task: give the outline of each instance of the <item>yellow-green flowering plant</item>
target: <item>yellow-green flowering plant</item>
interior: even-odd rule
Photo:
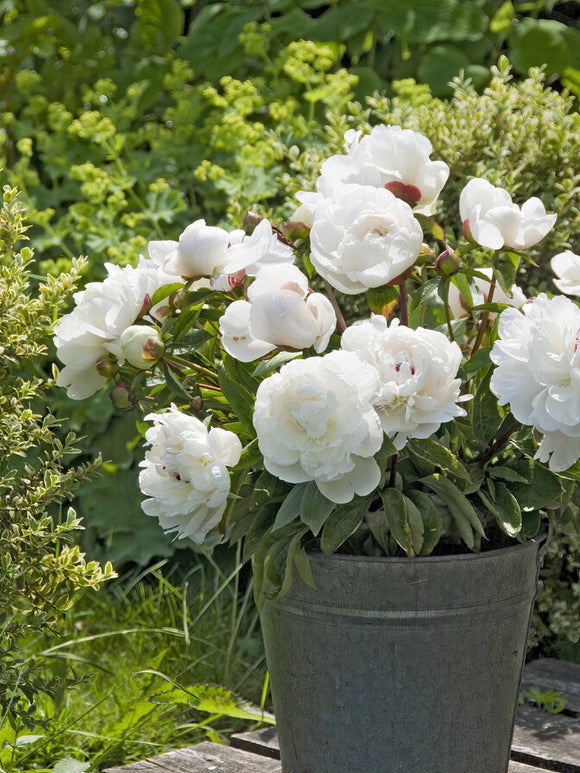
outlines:
[[[229,231],[195,220],[176,240],[152,241],[137,268],[108,266],[109,277],[77,294],[75,308],[59,322],[54,340],[64,366],[57,379],[73,398],[87,396],[106,384],[117,404],[136,407],[146,447],[140,478],[144,512],[157,518],[165,531],[209,547],[221,540],[245,540],[245,556],[254,556],[257,593],[276,598],[288,588],[294,566],[307,583],[310,579],[307,549],[415,556],[489,549],[535,536],[545,514],[564,519],[574,511],[573,495],[580,454],[580,308],[568,297],[543,294],[529,301],[514,282],[528,250],[548,233],[557,219],[536,197],[520,203],[482,177],[464,181],[455,222],[436,222],[437,200],[450,172],[445,162],[431,159],[432,145],[423,134],[396,126],[377,125],[368,134],[352,131],[345,136],[344,152],[324,160],[314,191],[301,191],[294,219],[278,226],[250,212],[240,230]],[[561,290],[572,293],[580,258],[569,251],[553,257]],[[370,310],[354,321],[343,318],[341,298],[366,295]]]

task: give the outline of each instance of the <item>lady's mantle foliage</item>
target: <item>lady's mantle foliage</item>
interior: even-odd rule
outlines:
[[[315,192],[301,192],[295,221],[277,227],[252,215],[246,219],[247,231],[227,231],[199,220],[187,227],[178,240],[150,242],[149,257],[135,271],[123,270],[77,296],[77,307],[59,323],[57,349],[66,366],[59,378],[73,396],[91,393],[112,374],[128,405],[137,405],[154,426],[146,431],[147,452],[140,478],[146,512],[157,517],[165,530],[207,545],[222,537],[245,538],[246,555],[254,555],[258,591],[276,596],[287,588],[293,564],[308,583],[310,578],[304,545],[313,542],[325,551],[344,549],[365,554],[405,552],[409,556],[456,549],[462,543],[477,551],[496,530],[521,539],[535,535],[543,511],[569,514],[580,449],[580,394],[578,348],[580,312],[573,300],[543,295],[529,303],[514,281],[525,248],[538,242],[556,222],[537,198],[520,205],[481,177],[468,181],[457,204],[460,218],[442,225],[430,220],[449,171],[443,162],[430,160],[431,142],[417,132],[378,125],[367,135],[349,134],[344,153],[324,161]],[[365,293],[376,315],[347,325],[333,290],[352,295]],[[569,252],[554,256],[554,268],[566,293],[575,290],[578,257]],[[313,292],[315,270],[326,292]],[[152,278],[137,284],[139,270]]]

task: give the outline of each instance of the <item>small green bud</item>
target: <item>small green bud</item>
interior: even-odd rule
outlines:
[[[460,259],[454,251],[449,249],[442,252],[438,257],[436,263],[436,268],[442,275],[449,276],[457,272],[460,266]]]
[[[122,382],[117,382],[110,392],[109,396],[114,406],[122,410],[128,410],[134,407],[135,403],[134,395],[129,388]]]

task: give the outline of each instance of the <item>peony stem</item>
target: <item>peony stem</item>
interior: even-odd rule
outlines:
[[[343,333],[347,326],[343,315],[337,300],[330,285],[326,280],[322,278],[323,283],[327,294],[335,312],[337,319],[336,331],[339,335]]]
[[[408,299],[406,283],[405,281],[402,281],[399,286],[400,296],[400,321],[402,325],[408,326]]]
[[[471,358],[473,356],[480,346],[484,335],[489,325],[489,312],[487,310],[483,312],[477,336],[471,351]],[[495,274],[493,274],[490,282],[489,291],[487,299],[487,303],[491,303],[492,301],[496,285],[496,279]]]
[[[192,369],[204,375],[213,381],[217,381],[217,374],[207,369],[202,366],[198,365],[176,355],[173,354],[169,357],[164,357],[163,361],[175,370],[180,371],[176,366],[179,365],[188,369]]]
[[[521,427],[521,423],[519,421],[515,420],[502,435],[501,437],[492,444],[488,446],[483,455],[482,460],[485,463],[490,460],[495,453],[499,450],[516,430]]]
[[[449,277],[445,284],[444,308],[449,337],[452,342],[455,341],[453,329],[451,321],[451,317],[449,303],[449,292],[451,281]]]

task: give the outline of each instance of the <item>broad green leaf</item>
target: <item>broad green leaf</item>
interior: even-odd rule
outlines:
[[[380,510],[371,511],[366,514],[366,522],[370,530],[373,537],[377,543],[385,553],[388,556],[390,552],[389,547],[389,529],[386,515],[383,509],[378,509]]]
[[[522,510],[528,509],[533,510],[542,508],[549,504],[560,496],[562,487],[558,477],[540,464],[530,459],[523,459],[514,464],[514,469],[529,482],[525,483],[514,482],[510,483],[510,490]]]
[[[368,508],[368,499],[363,501],[354,501],[341,506],[330,515],[323,527],[321,538],[321,547],[324,553],[334,553],[360,526]]]
[[[485,538],[485,532],[476,512],[470,502],[456,486],[443,476],[434,475],[422,479],[422,483],[436,492],[448,508],[461,537],[467,546],[472,549],[475,547],[475,535]]]
[[[183,283],[174,283],[172,284],[164,285],[156,290],[151,297],[151,305],[154,306],[175,292],[183,288]]]
[[[407,443],[407,447],[411,454],[415,455],[435,466],[447,471],[458,477],[466,479],[470,479],[470,473],[463,463],[453,455],[451,451],[433,439],[429,438],[425,439],[410,439]]]
[[[253,378],[257,378],[268,375],[282,366],[282,365],[291,360],[301,356],[301,352],[290,352],[282,351],[267,359],[261,361],[255,368],[252,373]]]
[[[415,554],[413,543],[411,529],[408,520],[408,515],[405,500],[401,492],[394,488],[388,488],[381,492],[381,496],[385,510],[386,517],[391,534],[399,546],[404,550],[407,555],[411,556]]]
[[[495,488],[495,494],[494,503],[498,520],[501,527],[509,536],[516,536],[519,532],[522,525],[521,511],[518,502],[508,489],[504,483],[498,482]]]
[[[442,522],[439,510],[431,497],[426,493],[416,490],[407,491],[407,498],[411,500],[419,512],[423,521],[423,541],[420,553],[423,556],[429,555],[438,543],[442,532]]]
[[[279,530],[300,516],[301,510],[301,503],[303,495],[310,484],[308,483],[295,484],[287,495],[282,505],[278,511],[273,528],[273,532]]]
[[[238,419],[247,427],[252,430],[252,434],[254,434],[253,422],[252,421],[254,398],[252,394],[238,383],[229,378],[223,369],[220,369],[219,376],[219,384],[222,392]]]
[[[328,517],[336,506],[336,503],[330,501],[322,494],[314,481],[306,484],[300,504],[300,517],[302,522],[307,525],[315,536],[317,536]]]
[[[410,527],[413,551],[415,555],[420,555],[424,540],[424,523],[420,511],[411,499],[405,496],[404,499],[408,523]]]
[[[183,400],[190,402],[193,396],[193,393],[188,391],[186,387],[172,370],[166,362],[162,360],[162,367],[165,379],[168,387],[173,394]]]
[[[296,567],[299,576],[308,587],[315,589],[315,583],[308,555],[304,547],[300,546],[295,552],[293,556],[294,563]]]
[[[460,272],[450,277],[450,281],[456,286],[464,300],[465,305],[469,310],[473,305],[472,290],[466,275],[462,272]]]
[[[411,313],[423,303],[426,302],[428,298],[436,292],[440,283],[440,279],[437,277],[427,281],[414,292],[411,299],[410,308]]]
[[[482,446],[487,445],[494,437],[502,422],[502,417],[499,412],[497,404],[497,399],[489,389],[489,385],[491,377],[491,369],[481,381],[478,386],[471,404],[471,417],[473,430],[475,437],[481,442]]]
[[[367,302],[371,311],[377,314],[382,314],[385,308],[398,301],[399,294],[396,287],[388,285],[382,285],[384,286],[369,289],[367,293]]]
[[[541,526],[541,514],[537,509],[532,511],[522,512],[522,527],[520,533],[520,538],[530,539],[536,536]]]
[[[510,482],[517,482],[525,484],[528,484],[530,481],[521,475],[515,470],[509,467],[499,465],[488,467],[487,471],[492,478],[498,478]]]

